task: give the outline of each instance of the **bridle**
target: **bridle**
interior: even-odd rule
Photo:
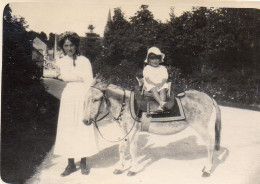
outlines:
[[[98,116],[98,115],[95,117],[94,124],[97,129],[99,133],[102,138],[109,142],[119,142],[123,140],[127,141],[126,137],[128,136],[133,129],[136,122],[135,120],[133,124],[133,125],[130,130],[124,137],[120,139],[115,141],[113,140],[109,140],[103,136],[97,124],[98,121],[100,121],[110,114],[110,111],[108,111],[105,115],[98,119],[97,120]],[[125,103],[126,99],[126,93],[124,89],[123,90],[124,94],[123,96],[121,108],[119,115],[115,118],[114,116],[113,119],[113,120],[117,122],[119,125],[121,120],[122,120],[121,116],[123,115],[123,111],[125,110],[126,102]],[[97,89],[103,93],[103,97],[98,109],[98,113],[96,114],[99,114],[103,102],[106,101],[106,96],[105,92],[101,90],[101,89],[94,86],[90,86],[93,88]]]
[[[100,89],[96,87],[92,86],[91,87],[99,90],[103,93],[103,97],[100,104],[98,110],[98,112],[97,117],[96,115],[94,122],[96,126],[96,122],[101,121],[102,120],[110,114],[110,113],[108,110],[107,113],[105,115],[98,119],[97,120],[98,116],[98,115],[102,106],[103,100],[104,102],[105,93]]]

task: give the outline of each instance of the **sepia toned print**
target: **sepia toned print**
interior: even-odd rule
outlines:
[[[9,1],[1,2],[3,14],[2,29],[2,40],[1,157],[1,182],[5,183],[46,184],[73,183],[136,184],[171,183],[214,184],[230,183],[243,184],[254,184],[260,182],[260,94],[259,89],[260,51],[260,3],[256,1],[181,1],[177,0],[149,1],[126,1],[112,0],[95,2],[88,0],[68,1]],[[168,84],[162,102],[153,98],[152,94],[143,87],[144,76],[148,76],[158,83]],[[167,72],[162,73],[151,70],[144,75],[143,71],[150,59],[152,67],[163,67]],[[66,39],[60,42],[66,34],[72,34],[80,39]],[[154,48],[152,57],[148,58],[149,48]]]

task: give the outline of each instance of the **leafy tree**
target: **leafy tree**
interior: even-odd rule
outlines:
[[[55,34],[53,33],[49,33],[49,38],[47,42],[48,47],[49,49],[53,49],[55,42]]]
[[[42,41],[47,44],[48,47],[48,43],[47,36],[44,32],[39,33],[34,31],[29,31],[28,34],[30,36],[30,40],[32,40],[37,37]]]
[[[24,183],[30,176],[30,172],[23,172],[23,168],[20,164],[26,164],[26,158],[22,161],[18,161],[17,158],[22,155],[21,153],[29,149],[34,147],[33,141],[20,141],[25,139],[24,138],[23,134],[28,133],[32,135],[36,133],[32,131],[36,124],[39,129],[40,123],[43,116],[40,112],[40,108],[45,104],[50,102],[54,104],[45,91],[40,79],[41,76],[40,69],[32,60],[32,45],[31,34],[25,30],[28,26],[24,18],[20,18],[10,15],[12,11],[8,3],[4,9],[3,20],[3,44],[2,51],[3,55],[2,60],[2,86],[1,123],[1,142],[6,146],[1,151],[1,167],[3,172],[1,172],[1,179],[7,183]],[[42,156],[35,159],[38,161],[31,165],[33,171],[43,158]],[[10,173],[15,173],[15,175],[10,175]],[[15,146],[18,141],[19,145]],[[46,153],[42,152],[39,155]],[[24,150],[20,148],[25,148]]]
[[[86,33],[86,37],[81,38],[80,46],[80,50],[83,55],[89,58],[91,62],[94,62],[98,56],[100,56],[102,49],[101,41],[102,41],[99,35],[93,32],[94,28],[94,26],[93,25],[89,25],[88,27],[90,31],[91,32]]]
[[[39,37],[43,42],[47,43],[47,36],[45,32],[44,34],[43,30],[41,33],[40,31]]]
[[[91,25],[88,26],[88,28],[91,34],[92,32],[93,34],[93,31],[95,27],[91,24]]]
[[[130,17],[131,28],[131,32],[132,34],[128,37],[131,41],[128,47],[129,48],[128,57],[134,60],[140,64],[141,66],[146,56],[146,53],[149,47],[154,46],[162,47],[162,43],[160,43],[160,39],[158,39],[158,35],[161,34],[160,31],[160,23],[154,19],[152,12],[148,9],[148,5],[141,5],[140,10],[136,12],[134,17]]]
[[[127,53],[129,48],[129,38],[127,38],[131,35],[130,28],[130,23],[125,19],[124,14],[120,8],[115,8],[114,11],[114,15],[112,19],[112,21],[108,22],[107,28],[108,26],[107,32],[104,33],[104,39],[103,43],[104,47],[103,49],[104,59],[107,64],[116,65],[114,64],[119,64],[122,60],[126,58],[125,53]]]
[[[250,9],[223,9],[222,11],[224,15],[226,15],[227,19],[226,20],[230,24],[230,28],[232,25],[232,31],[234,39],[235,44],[230,53],[231,55],[229,56],[230,60],[229,65],[233,68],[241,69],[242,75],[246,74],[245,73],[245,68],[247,67],[251,67],[254,63],[253,58],[248,56],[255,52],[255,43],[260,39],[256,37],[255,31],[259,29],[257,25],[259,24],[259,12],[258,10]]]
[[[129,22],[125,18],[120,8],[116,9],[112,21],[108,23],[108,27],[107,31],[104,35],[104,53],[106,64],[115,64],[119,71],[122,66],[122,62],[136,64],[141,68],[147,49],[151,46],[158,46],[166,55],[166,63],[173,74],[173,68],[181,68],[179,77],[183,77],[188,84],[200,85],[205,84],[207,89],[212,83],[222,86],[227,94],[228,98],[234,98],[233,91],[241,89],[246,90],[246,86],[250,85],[255,87],[256,91],[252,95],[258,93],[260,87],[256,83],[259,81],[257,72],[259,68],[260,30],[259,23],[260,25],[260,11],[255,9],[219,8],[194,7],[191,11],[187,11],[178,17],[174,15],[174,8],[170,8],[170,17],[169,21],[165,23],[155,20],[147,5],[142,5],[135,15],[131,17]],[[241,86],[237,84],[238,79]],[[243,93],[246,99],[247,94]]]
[[[104,35],[104,49],[105,59],[107,63],[114,64],[119,64],[122,60],[126,59],[136,63],[140,66],[142,66],[148,48],[152,46],[156,46],[160,47],[163,45],[161,42],[160,32],[164,30],[162,24],[158,21],[154,20],[152,12],[148,10],[148,5],[142,5],[135,15],[136,16],[130,17],[129,23],[125,18],[123,13],[120,8],[115,8],[114,13],[113,20],[108,23],[108,31]]]
[[[4,10],[3,23],[3,76],[3,88],[13,89],[14,86],[28,85],[35,80],[39,80],[41,74],[36,64],[32,63],[31,53],[32,49],[31,39],[30,34],[27,33],[26,29],[28,26],[24,18],[19,18],[11,16],[12,9],[7,4]]]

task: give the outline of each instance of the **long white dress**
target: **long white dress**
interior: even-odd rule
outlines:
[[[73,59],[67,56],[62,57],[64,58],[59,59],[56,63],[60,70],[60,74],[59,78],[67,83],[62,93],[60,104],[56,140],[53,154],[63,156],[67,158],[78,158],[91,156],[97,153],[98,151],[96,143],[96,136],[95,127],[92,125],[88,126],[83,123],[83,112],[84,100],[87,94],[87,90],[88,90],[93,80],[93,76],[91,64],[87,58],[83,56],[78,56],[76,60],[75,59],[76,66],[73,66]]]

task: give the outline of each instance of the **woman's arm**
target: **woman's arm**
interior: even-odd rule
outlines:
[[[72,69],[61,60],[58,60],[55,65],[57,75],[58,79],[62,80],[66,82],[71,82],[82,81],[82,79],[79,79],[81,78],[77,76],[74,70],[70,70]]]

